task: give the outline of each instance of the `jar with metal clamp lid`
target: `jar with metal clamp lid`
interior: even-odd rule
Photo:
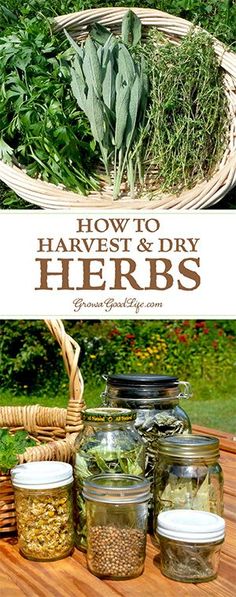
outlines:
[[[180,399],[188,399],[191,395],[191,388],[189,383],[180,381],[175,377],[171,376],[148,374],[132,374],[130,375],[108,375],[106,378],[107,385],[103,395],[104,403],[111,407],[128,408],[136,413],[136,417],[134,426],[141,436],[145,444],[146,452],[145,475],[149,480],[151,484],[151,495],[153,491],[153,483],[154,467],[158,454],[158,445],[159,439],[176,434],[186,434],[191,433],[191,424],[188,416],[179,404]],[[149,531],[152,532],[153,503],[151,498],[149,506]]]

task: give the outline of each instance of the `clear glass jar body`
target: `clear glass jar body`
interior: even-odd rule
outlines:
[[[176,581],[193,583],[206,582],[214,579],[217,575],[219,564],[221,546],[224,540],[215,542],[203,543],[192,543],[171,539],[158,534],[160,548],[161,570],[164,575]]]
[[[186,509],[206,511],[223,516],[223,475],[221,467],[217,459],[213,460],[205,458],[201,459],[183,459],[183,460],[160,454],[155,471],[154,494],[154,508],[155,528],[158,515],[160,511],[175,509]]]
[[[77,547],[82,550],[86,550],[87,544],[86,512],[84,499],[82,495],[83,483],[86,478],[90,476],[102,473],[120,473],[138,475],[144,475],[145,467],[145,447],[138,433],[133,428],[133,423],[115,422],[85,423],[84,431],[77,438],[75,444],[74,469],[75,488],[76,494],[75,517],[75,542]]]
[[[142,574],[144,566],[146,547],[147,515],[148,509],[147,502],[141,503],[119,504],[112,504],[87,501],[87,527],[88,531],[87,540],[88,544],[87,549],[87,561],[89,570],[95,575],[100,578],[121,579],[127,579],[134,578]]]
[[[69,555],[73,551],[74,543],[73,507],[72,494],[72,483],[62,487],[50,489],[30,489],[15,487],[15,501],[17,525],[20,553],[28,559],[38,561],[51,561],[60,559]]]
[[[113,388],[108,385],[104,395],[105,403],[111,407],[128,408],[135,411],[136,415],[134,426],[142,438],[145,444],[146,455],[145,466],[145,477],[151,482],[151,498],[149,504],[149,532],[153,534],[153,522],[154,506],[153,502],[154,480],[154,471],[158,455],[158,440],[163,437],[171,436],[177,434],[187,434],[191,433],[191,425],[189,417],[186,413],[179,405],[179,391],[178,387],[172,388],[154,388],[150,387],[144,388]]]

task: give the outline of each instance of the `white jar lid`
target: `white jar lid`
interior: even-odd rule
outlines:
[[[37,461],[23,464],[17,466],[11,470],[11,477],[13,486],[16,487],[30,489],[39,489],[56,488],[70,484],[73,480],[73,473],[72,466],[68,463],[53,461]]]
[[[199,543],[205,543],[223,540],[225,535],[225,522],[223,518],[215,514],[203,511],[178,509],[179,510],[170,510],[162,512],[158,515],[157,522],[157,531],[160,536],[166,537],[172,539],[190,543],[194,542]]]

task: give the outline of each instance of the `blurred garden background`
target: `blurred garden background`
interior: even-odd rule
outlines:
[[[191,417],[193,423],[216,428],[236,434],[236,347],[235,342],[236,320],[220,320],[214,321],[190,320],[170,321],[149,320],[89,321],[64,321],[66,331],[79,343],[81,350],[79,364],[85,383],[85,401],[88,406],[101,405],[101,394],[106,384],[102,376],[108,373],[150,373],[175,375],[181,380],[190,381],[193,391],[193,397],[182,405]],[[43,321],[4,320],[0,322],[0,405],[40,404],[51,406],[66,407],[68,398],[68,381],[58,344],[51,335]]]
[[[124,6],[128,7],[139,6],[157,9],[168,12],[186,19],[205,28],[228,46],[230,46],[231,50],[236,51],[236,4],[235,0],[184,0],[128,0],[118,1],[114,0],[110,2],[106,0],[52,0],[10,0],[2,0],[0,8],[0,37],[4,36],[12,25],[20,24],[27,19],[47,17],[51,17],[81,10],[92,8],[98,8],[104,6]],[[4,184],[0,182],[0,190],[1,208],[5,209],[12,208],[16,209],[23,208],[34,208],[23,201],[14,193],[7,188]],[[233,190],[221,201],[212,209],[235,209],[236,205],[236,191]]]

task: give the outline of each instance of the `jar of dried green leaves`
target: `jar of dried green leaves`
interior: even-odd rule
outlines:
[[[136,413],[135,428],[139,433],[145,444],[146,451],[145,476],[151,481],[151,493],[153,493],[153,483],[154,467],[158,454],[158,443],[160,438],[177,434],[186,434],[191,433],[191,424],[187,414],[179,405],[180,398],[186,399],[191,396],[191,388],[189,383],[185,382],[180,382],[176,377],[150,374],[134,374],[132,375],[110,375],[106,378],[107,384],[105,391],[103,395],[105,404],[114,407],[122,407],[129,408]],[[153,501],[151,498],[149,506],[149,531],[153,532]]]
[[[18,534],[20,553],[29,560],[44,561],[52,561],[66,557],[72,552],[74,545],[73,507],[72,494],[73,474],[71,465],[63,462],[30,462],[13,468],[11,474],[15,495],[15,503]]]
[[[98,408],[94,409],[87,409],[82,412],[82,419],[84,423],[84,429],[78,436],[75,442],[74,471],[76,498],[75,518],[76,532],[76,545],[79,549],[86,550],[87,544],[87,537],[85,503],[82,494],[83,482],[90,476],[102,473],[123,473],[144,476],[145,466],[145,446],[139,434],[134,430],[133,426],[136,414],[129,409],[107,408]]]
[[[160,550],[161,570],[164,575],[174,580],[182,582],[198,583],[212,580],[217,577],[221,547],[224,540],[225,532],[225,522],[223,518],[217,515],[206,512],[198,511],[192,512],[188,510],[173,510],[160,513],[158,517],[157,530],[160,543]]]
[[[154,484],[155,521],[160,511],[175,509],[186,509],[206,511],[222,516],[223,512],[223,475],[221,467],[219,463],[219,440],[215,437],[196,435],[190,435],[186,436],[175,436],[159,440],[159,457],[156,464]]]
[[[84,480],[83,496],[86,500],[87,520],[87,561],[89,570],[99,578],[124,579],[135,578],[143,572],[145,558],[148,503],[150,495],[150,485],[147,480],[139,476],[119,474],[115,475],[109,474],[103,474]]]

